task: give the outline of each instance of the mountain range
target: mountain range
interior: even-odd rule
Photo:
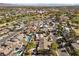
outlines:
[[[0,3],[0,6],[79,6],[78,4],[49,4],[41,3],[29,4],[13,4],[9,3],[11,4],[7,3]]]

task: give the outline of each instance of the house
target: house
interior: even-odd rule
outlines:
[[[72,28],[72,29],[76,34],[76,36],[79,36],[79,29]]]

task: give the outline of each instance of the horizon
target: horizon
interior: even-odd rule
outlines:
[[[79,4],[68,4],[60,3],[62,4],[58,3],[0,3],[3,4],[22,4],[27,5],[38,4],[50,4],[50,5],[54,4],[65,5],[79,5]]]

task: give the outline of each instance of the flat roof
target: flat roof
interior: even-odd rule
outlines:
[[[78,37],[79,35],[79,29],[74,29],[73,27],[73,29],[75,32]]]
[[[70,44],[76,49],[79,49],[79,44],[75,43]]]

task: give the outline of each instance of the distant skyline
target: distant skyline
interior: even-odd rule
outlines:
[[[17,4],[34,4],[39,3],[52,4],[70,4],[74,5],[75,4],[79,4],[79,0],[0,0],[0,3],[4,3]]]

